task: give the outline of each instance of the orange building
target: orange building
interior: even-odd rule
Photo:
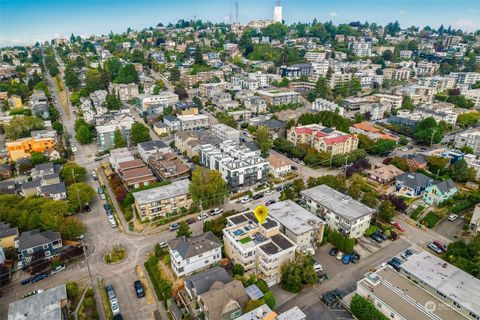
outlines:
[[[55,145],[55,140],[52,138],[36,138],[30,137],[6,143],[6,149],[9,155],[10,161],[15,161],[19,159],[31,156],[31,152],[40,152],[42,153],[50,149],[54,149]]]

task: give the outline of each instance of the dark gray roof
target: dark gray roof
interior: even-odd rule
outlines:
[[[199,255],[199,254],[210,251],[217,248],[221,247],[222,245],[212,232],[208,232],[193,237],[187,238],[179,238],[168,241],[169,248],[173,251],[176,250],[180,255],[184,259]]]
[[[57,240],[61,240],[60,232],[48,231],[44,231],[42,232],[38,229],[22,232],[18,239],[19,246],[18,247],[18,252],[26,249],[31,248],[45,244],[47,244]]]
[[[247,294],[251,300],[257,300],[263,297],[264,295],[262,291],[260,290],[256,284],[253,284],[245,288]]]
[[[435,184],[438,189],[444,193],[446,193],[450,191],[451,189],[456,188],[456,184],[454,183],[452,179],[448,179],[443,181],[438,182]]]
[[[7,181],[0,181],[0,193],[14,193],[15,191],[15,181],[9,180],[5,180]]]
[[[405,156],[406,160],[407,159],[413,160],[421,164],[423,164],[427,163],[427,160],[425,155],[417,153],[413,154],[410,154]]]
[[[43,195],[44,193],[49,194],[53,194],[66,193],[66,187],[64,182],[60,182],[60,183],[53,184],[42,186],[40,189],[40,191]]]
[[[408,187],[409,188],[414,189],[418,187],[425,187],[429,185],[429,184],[433,182],[433,179],[421,173],[413,172],[407,172],[395,177],[396,182],[397,181],[403,182],[404,186]]]
[[[228,274],[224,268],[218,266],[208,270],[194,275],[185,279],[184,283],[186,287],[190,290],[194,289],[197,296],[209,291],[211,286],[216,282],[221,282],[225,284],[233,280],[231,276]]]
[[[174,121],[179,121],[177,117],[173,116],[164,116],[164,120],[167,120],[171,122]]]
[[[324,128],[319,131],[321,131],[325,133],[331,133],[335,130],[333,129],[328,127],[324,127]]]
[[[281,129],[285,127],[285,124],[281,121],[274,119],[270,119],[265,121],[261,124],[266,126],[270,129]]]
[[[35,170],[40,171],[45,171],[50,170],[54,171],[54,164],[50,162],[45,162],[47,163],[42,163],[34,166]]]
[[[41,179],[39,178],[31,181],[27,181],[22,183],[21,185],[22,189],[27,189],[40,187],[41,185]]]
[[[10,236],[17,235],[18,233],[18,228],[16,227],[12,227],[10,224],[6,223],[0,222],[0,238],[8,237]]]
[[[163,141],[159,140],[152,140],[154,141],[150,141],[144,142],[139,144],[140,147],[146,151],[149,151],[156,150],[156,149],[168,147]]]
[[[153,124],[153,125],[158,128],[164,128],[168,127],[164,122],[158,121]]]
[[[59,178],[59,173],[55,172],[56,173],[48,174],[43,176],[43,179],[46,180],[57,178]]]

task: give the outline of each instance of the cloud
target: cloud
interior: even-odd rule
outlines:
[[[338,17],[338,14],[335,12],[330,12],[328,15],[331,17]]]
[[[456,29],[460,29],[468,31],[475,31],[479,29],[480,29],[480,23],[477,22],[469,19],[460,19],[462,20],[455,21],[451,23],[451,26]]]
[[[404,15],[408,13],[404,10],[402,10],[398,12],[402,15]]]

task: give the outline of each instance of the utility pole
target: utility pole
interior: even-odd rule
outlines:
[[[434,136],[435,134],[437,129],[435,128],[436,129],[432,130],[432,133],[430,143],[430,147],[433,143]]]
[[[75,188],[76,193],[78,201],[80,212],[81,214],[82,212],[82,205],[78,191],[78,185],[77,187],[76,182],[74,170],[72,167],[72,177],[74,182]]]
[[[85,246],[84,241],[82,238],[81,242],[83,250],[84,256],[85,261],[87,266],[88,271],[90,280],[91,281],[92,289],[94,288],[94,284],[92,276],[91,271],[88,260],[87,252]]]

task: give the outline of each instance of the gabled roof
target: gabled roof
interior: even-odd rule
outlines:
[[[228,274],[224,268],[218,266],[208,270],[191,276],[185,279],[184,282],[185,286],[190,290],[194,290],[194,291],[197,296],[209,291],[212,285],[217,282],[221,282],[225,284],[233,280],[231,276]]]
[[[41,232],[38,228],[33,230],[22,232],[18,240],[19,245],[18,248],[18,252],[26,249],[31,248],[45,244],[48,244],[52,242],[57,240],[61,240],[60,232],[49,231],[45,231]]]
[[[222,319],[222,315],[229,314],[239,307],[242,311],[246,303],[249,300],[242,283],[238,280],[234,280],[226,284],[218,282],[207,292],[200,296],[200,299],[207,310],[209,319]]]
[[[447,193],[452,189],[456,188],[456,185],[451,178],[446,180],[442,181],[436,183],[435,185],[438,189],[444,193]]]
[[[18,235],[18,228],[16,227],[14,227],[7,223],[0,222],[0,239],[3,238],[15,235]]]
[[[184,237],[171,240],[167,243],[171,251],[177,251],[183,259],[185,259],[196,256],[205,252],[207,252],[222,246],[221,242],[217,239],[213,233],[209,231],[209,232],[188,238],[184,238]]]
[[[410,173],[412,172],[407,172],[395,177],[395,180],[398,181],[403,182],[403,185],[409,188],[414,189],[418,187],[425,187],[432,183],[433,179],[421,173],[416,172]]]
[[[53,194],[66,193],[66,187],[64,182],[59,182],[61,183],[52,184],[40,187],[40,193],[43,194],[49,194],[47,195]]]

